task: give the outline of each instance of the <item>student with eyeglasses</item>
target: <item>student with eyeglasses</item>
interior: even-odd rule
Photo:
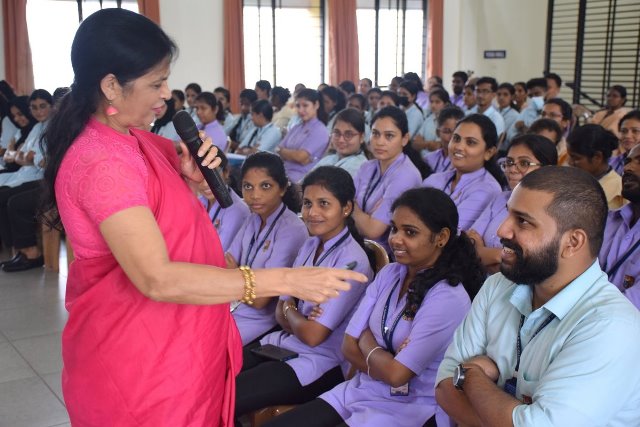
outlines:
[[[364,141],[365,133],[365,122],[363,114],[355,109],[348,108],[341,111],[336,117],[333,128],[331,132],[331,145],[335,152],[324,157],[318,162],[314,169],[322,166],[334,166],[339,167],[347,171],[354,179],[361,165],[368,160],[366,146]]]
[[[531,134],[525,134],[514,139],[509,146],[505,160],[501,165],[507,179],[510,189],[496,195],[472,226],[468,233],[469,237],[473,240],[479,257],[487,272],[491,274],[498,271],[501,260],[501,254],[503,246],[497,234],[497,230],[507,215],[507,202],[513,190],[527,174],[543,166],[556,165],[558,157],[555,145],[547,137]]]

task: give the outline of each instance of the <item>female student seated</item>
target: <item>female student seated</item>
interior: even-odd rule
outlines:
[[[386,246],[386,234],[390,225],[391,215],[390,207],[399,194],[408,189],[419,186],[421,181],[421,173],[406,153],[410,150],[408,124],[406,114],[397,107],[388,106],[381,109],[373,118],[371,139],[370,146],[374,159],[364,162],[355,178],[356,196],[353,216],[359,231],[364,237],[377,241]]]
[[[515,99],[516,89],[511,83],[503,83],[498,86],[496,98],[498,106],[498,110],[502,116],[505,124],[505,129],[508,130],[512,127],[517,120],[519,115],[519,111]],[[500,144],[499,151],[499,157],[503,157],[508,145],[508,141],[506,139]]]
[[[420,427],[435,414],[439,425],[449,425],[447,415],[437,406],[434,395],[434,383],[438,367],[457,327],[463,319],[470,307],[471,300],[481,286],[483,278],[473,245],[464,233],[457,235],[458,217],[456,206],[446,194],[436,189],[418,188],[403,193],[393,204],[392,227],[389,242],[397,261],[383,268],[369,286],[363,299],[348,325],[342,346],[346,358],[357,371],[354,377],[323,394],[318,398],[271,420],[268,426],[293,426],[330,427],[341,425],[382,427],[393,426]]]
[[[224,114],[224,119],[220,121],[221,126],[222,125],[226,135],[228,135],[235,124],[234,117],[230,110],[230,91],[224,87],[219,86],[215,88],[213,92],[218,100]]]
[[[247,157],[242,167],[241,187],[244,200],[251,210],[251,215],[246,219],[225,255],[228,268],[236,268],[241,265],[247,265],[253,269],[262,268],[291,267],[303,243],[308,236],[306,228],[295,212],[299,210],[296,195],[287,178],[282,161],[278,156],[267,152],[260,152]],[[258,298],[252,306],[239,304],[232,314],[240,332],[243,346],[266,333],[277,324],[274,315],[276,304],[276,298]]]
[[[364,141],[365,133],[365,121],[362,112],[352,108],[348,108],[341,111],[336,117],[331,134],[331,143],[336,153],[329,154],[321,159],[316,166],[316,168],[323,166],[335,166],[346,170],[354,179],[363,162],[364,163],[368,160],[366,146]]]
[[[266,151],[275,153],[275,149],[281,141],[281,134],[280,130],[272,121],[273,113],[273,109],[270,103],[265,100],[258,100],[251,106],[251,116],[255,127],[252,132],[248,133],[237,149],[235,153],[246,155],[254,153],[258,151]]]
[[[446,107],[438,114],[436,134],[439,140],[440,147],[437,149],[428,153],[424,158],[425,161],[433,173],[444,172],[451,169],[451,161],[449,157],[448,146],[452,138],[454,130],[458,121],[465,117],[464,112],[459,108],[455,106]]]
[[[437,133],[439,113],[445,108],[451,105],[448,93],[443,88],[434,88],[429,94],[430,111],[425,118],[420,130],[413,139],[412,143],[414,148],[424,156],[433,151],[440,148],[440,144]]]
[[[323,100],[323,106],[327,114],[327,128],[329,131],[332,129],[333,123],[338,112],[342,111],[346,106],[347,101],[344,93],[336,87],[332,86],[328,86],[319,91]]]
[[[621,208],[626,202],[622,196],[622,177],[608,164],[613,152],[618,146],[618,138],[610,131],[599,125],[587,124],[572,130],[567,139],[567,149],[569,156],[569,164],[584,170],[596,178],[604,190],[610,210]]]
[[[207,211],[212,223],[216,229],[223,251],[228,251],[232,243],[240,231],[242,226],[250,213],[249,207],[236,192],[232,190],[229,184],[230,176],[230,166],[227,157],[222,153],[218,153],[221,159],[221,163],[219,167],[222,171],[222,177],[227,184],[229,193],[233,202],[232,205],[226,208],[222,208],[216,199],[206,181],[201,182],[198,189],[200,194],[199,199]]]
[[[18,130],[15,133],[9,142],[3,156],[4,168],[0,173],[9,173],[17,171],[22,165],[16,162],[16,156],[18,151],[25,142],[33,127],[36,125],[37,121],[31,114],[29,100],[29,96],[18,96],[9,102],[9,113]]]
[[[619,154],[610,158],[609,163],[618,174],[622,176],[626,158],[631,149],[640,143],[640,110],[632,110],[623,116],[619,123],[619,145],[618,152]]]
[[[421,129],[424,119],[423,111],[416,103],[416,99],[420,89],[416,83],[412,81],[403,81],[398,89],[398,93],[400,100],[400,104],[403,108],[407,116],[410,136],[410,139],[413,139]]]
[[[214,94],[210,92],[203,92],[196,97],[195,102],[196,113],[201,123],[199,129],[204,131],[206,135],[212,139],[214,145],[216,145],[221,152],[226,152],[228,148],[228,140],[223,127],[219,122],[224,121],[224,110]]]
[[[502,183],[506,185],[506,181],[496,162],[496,154],[498,139],[495,126],[489,117],[479,114],[471,114],[458,122],[448,148],[453,170],[434,174],[423,181],[423,186],[437,188],[449,194],[458,208],[459,216],[459,226],[461,230],[468,230],[488,204],[501,190]]]
[[[322,97],[314,89],[303,89],[296,95],[295,102],[297,112],[300,122],[291,128],[276,150],[283,160],[287,174],[293,183],[298,183],[313,167],[323,156],[328,146],[329,136],[326,126],[327,118],[323,105]]]
[[[496,231],[507,216],[507,203],[512,191],[525,175],[543,166],[557,165],[558,155],[554,143],[545,137],[533,134],[525,134],[514,139],[509,146],[505,160],[501,165],[507,179],[510,189],[496,195],[472,226],[468,233],[469,237],[473,240],[477,251],[483,265],[488,273],[494,273],[498,271],[501,260],[502,245]]]
[[[264,407],[277,404],[297,404],[309,401],[343,381],[346,370],[346,362],[340,348],[346,326],[367,286],[355,284],[351,289],[325,304],[319,306],[304,300],[297,301],[284,295],[278,302],[276,318],[283,330],[271,333],[253,345],[245,347],[243,354],[243,370],[236,379],[236,415],[239,416]],[[351,218],[355,189],[350,174],[339,168],[328,166],[313,170],[303,181],[303,201],[302,216],[311,235],[299,251],[293,266],[319,266],[344,268],[348,264],[355,265],[354,270],[364,274],[371,278],[373,274],[363,247],[364,243],[355,229]],[[253,353],[250,349],[267,343],[297,353],[298,357],[285,361],[269,361]]]
[[[174,99],[173,98],[166,100],[161,110],[156,116],[154,123],[150,131],[173,141],[178,151],[179,147],[179,143],[181,140],[173,124],[172,119],[176,112]]]

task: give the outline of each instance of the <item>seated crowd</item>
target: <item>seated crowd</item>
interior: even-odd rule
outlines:
[[[236,380],[236,417],[238,426],[249,415],[273,405],[297,405],[265,423],[270,426],[497,425],[636,425],[640,416],[640,375],[630,367],[640,355],[640,342],[625,337],[640,330],[640,110],[625,108],[626,88],[612,85],[604,109],[594,113],[559,98],[562,81],[554,74],[511,84],[488,77],[473,79],[461,70],[453,74],[451,94],[434,75],[425,86],[416,72],[397,77],[383,91],[367,79],[311,89],[299,83],[293,92],[262,80],[234,95],[221,86],[208,93],[195,83],[173,93],[149,130],[174,141],[178,151],[180,139],[171,120],[176,111],[188,110],[199,128],[221,151],[221,169],[235,203],[223,209],[204,182],[197,194],[219,235],[229,269],[244,265],[254,268],[313,266],[351,268],[368,276],[370,280],[319,306],[287,296],[257,299],[253,305],[232,304],[231,309],[244,345],[242,371]],[[43,266],[38,243],[38,196],[43,164],[42,137],[49,114],[65,91],[35,90],[30,97],[16,96],[8,85],[0,84],[2,131],[0,139],[0,240],[15,256],[1,264],[5,273]],[[372,246],[386,253],[391,262],[383,265],[372,255]],[[239,97],[239,114],[230,111],[232,95]]]

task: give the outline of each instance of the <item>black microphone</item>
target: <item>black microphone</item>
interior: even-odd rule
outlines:
[[[173,118],[173,124],[179,136],[185,143],[188,148],[191,155],[195,160],[198,167],[221,207],[226,208],[232,205],[233,201],[231,197],[227,186],[220,174],[216,169],[211,169],[201,164],[203,157],[199,157],[197,153],[203,142],[199,135],[195,122],[187,111],[181,110],[176,113]]]

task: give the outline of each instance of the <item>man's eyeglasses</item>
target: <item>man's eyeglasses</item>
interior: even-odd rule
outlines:
[[[347,131],[343,133],[338,130],[333,130],[331,134],[332,138],[336,140],[339,140],[342,136],[346,142],[348,142],[356,136],[360,134],[356,132]]]
[[[529,161],[530,160],[522,159],[515,161],[512,159],[507,158],[501,165],[502,170],[506,172],[511,168],[515,167],[518,172],[522,173],[526,173],[531,166],[542,166],[542,164]]]

